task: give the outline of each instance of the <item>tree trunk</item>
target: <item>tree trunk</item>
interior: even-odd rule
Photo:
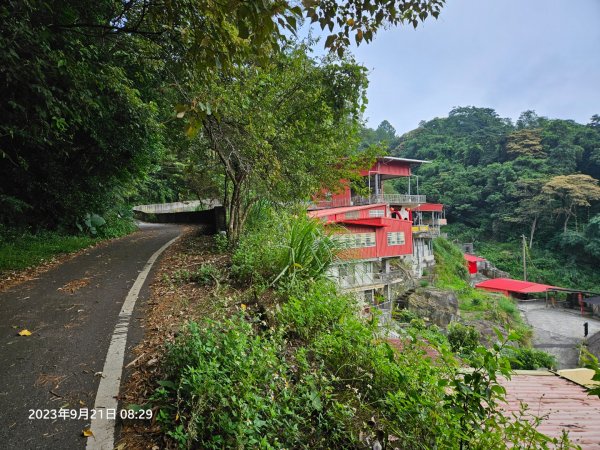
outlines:
[[[229,220],[227,229],[228,239],[231,246],[235,246],[239,239],[239,235],[240,231],[239,226],[239,220],[242,208],[241,199],[241,187],[238,180],[232,180],[233,189],[229,206]]]
[[[535,230],[536,232],[536,228],[538,217],[538,215],[535,215],[531,227],[530,234],[529,247],[531,250],[532,246],[534,237]]]

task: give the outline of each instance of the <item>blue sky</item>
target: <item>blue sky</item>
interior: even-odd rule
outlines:
[[[370,70],[369,103],[366,114],[369,126],[375,127],[386,118],[400,134],[417,127],[420,121],[445,116],[453,107],[469,105],[494,108],[500,116],[516,119],[523,110],[532,109],[541,115],[553,118],[572,119],[585,124],[593,114],[600,114],[600,0],[448,0],[438,20],[429,20],[414,30],[411,26],[380,31],[372,43],[351,49],[357,59]]]

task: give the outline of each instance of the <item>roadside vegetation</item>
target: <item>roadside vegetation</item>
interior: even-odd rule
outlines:
[[[0,278],[7,272],[19,271],[41,265],[50,261],[55,257],[74,252],[86,248],[103,240],[122,236],[133,232],[136,228],[130,212],[125,211],[121,214],[114,213],[109,215],[108,221],[99,216],[92,216],[84,217],[80,225],[81,230],[76,233],[64,231],[38,230],[22,227],[0,227]]]
[[[220,288],[206,284],[203,277],[166,277],[166,281],[207,289],[212,300],[201,307],[185,300],[186,310],[197,311],[166,345],[158,372],[153,375],[154,391],[143,400],[155,407],[166,444],[186,448],[371,448],[376,441],[393,448],[505,448],[507,443],[534,448],[569,448],[567,440],[552,440],[534,431],[536,419],[528,413],[517,414],[517,419],[503,416],[499,409],[505,393],[499,379],[510,376],[510,366],[503,354],[518,334],[496,335],[496,342],[489,349],[470,339],[458,345],[457,331],[452,337],[414,317],[410,326],[403,328],[400,339],[388,341],[375,315],[365,313],[353,296],[340,294],[334,284],[323,276],[335,253],[322,226],[303,215],[262,205],[260,214],[252,214],[228,265],[221,267]],[[219,313],[208,313],[206,308],[218,308]],[[215,241],[213,252],[223,245]],[[280,255],[267,261],[267,255]]]

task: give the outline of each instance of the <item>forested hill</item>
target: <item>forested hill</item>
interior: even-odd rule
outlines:
[[[524,234],[531,249],[531,278],[564,285],[600,288],[600,277],[592,271],[600,262],[600,116],[594,115],[588,124],[580,124],[570,120],[550,119],[536,115],[533,111],[525,111],[515,123],[498,115],[492,108],[460,107],[452,110],[447,117],[422,122],[418,128],[397,138],[386,121],[376,130],[364,130],[363,137],[369,139],[388,139],[390,155],[430,160],[414,172],[419,176],[420,193],[428,195],[428,200],[445,203],[452,237],[479,243],[478,250],[518,276],[519,258],[516,244]]]

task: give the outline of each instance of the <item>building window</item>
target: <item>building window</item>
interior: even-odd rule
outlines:
[[[401,245],[405,245],[405,237],[404,232],[388,232],[387,235],[387,245],[390,246]]]
[[[369,210],[369,217],[384,217],[385,215],[385,211],[380,209],[375,209],[373,210]]]
[[[370,233],[353,233],[341,234],[334,236],[335,241],[343,248],[356,248],[371,247],[375,247],[376,243],[376,238],[374,232]]]
[[[352,211],[345,213],[345,219],[358,219],[359,217],[359,211]]]

